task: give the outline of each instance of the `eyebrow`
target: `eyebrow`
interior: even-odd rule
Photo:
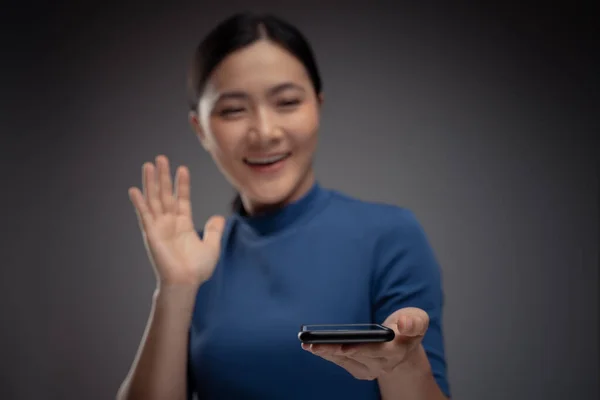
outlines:
[[[268,90],[269,95],[274,95],[286,90],[290,89],[294,89],[299,90],[304,92],[305,91],[303,87],[294,83],[290,82],[287,82],[280,84]]]
[[[279,84],[271,88],[267,92],[270,97],[286,90],[291,89],[299,90],[303,92],[306,90],[299,85],[291,82],[284,82],[286,83]],[[230,92],[225,92],[219,96],[218,100],[235,99],[247,99],[248,97],[247,93],[240,91],[228,91]]]

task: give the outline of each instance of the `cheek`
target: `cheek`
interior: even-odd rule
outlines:
[[[232,122],[230,121],[226,122],[220,121],[216,119],[210,122],[210,131],[211,151],[221,159],[227,162],[237,153],[246,131],[246,127],[244,121]]]
[[[298,113],[289,120],[288,130],[291,134],[294,143],[301,151],[311,151],[313,150],[317,140],[319,125],[319,116],[317,111],[311,108],[302,113]]]

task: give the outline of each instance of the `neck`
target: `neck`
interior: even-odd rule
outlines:
[[[256,202],[244,195],[241,196],[244,209],[248,215],[253,216],[272,212],[280,209],[298,200],[310,191],[315,182],[315,177],[313,169],[310,168],[305,177],[300,182],[285,198],[278,202],[265,204],[265,203]]]

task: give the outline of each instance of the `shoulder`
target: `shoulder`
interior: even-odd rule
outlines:
[[[339,191],[331,190],[331,195],[334,205],[333,209],[339,213],[344,215],[346,220],[354,222],[366,234],[383,238],[391,236],[392,237],[422,235],[423,229],[415,213],[410,209],[406,207],[389,203],[370,200],[365,200],[355,197],[349,195]]]
[[[418,274],[431,273],[435,274],[438,268],[435,253],[430,244],[424,228],[413,211],[406,207],[382,202],[363,200],[335,191],[331,193],[337,207],[331,207],[344,215],[344,225],[352,224],[351,230],[359,235],[361,243],[366,244],[373,257],[373,268],[381,273],[386,273],[392,269],[398,272],[413,273],[415,268],[419,270]]]

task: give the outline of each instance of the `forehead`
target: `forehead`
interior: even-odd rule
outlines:
[[[233,89],[240,89],[249,91],[262,89],[285,82],[292,82],[302,85],[311,84],[307,72],[303,64],[293,55],[278,45],[266,40],[259,40],[251,45],[236,51],[225,58],[217,67],[213,73],[209,82],[212,89],[218,92]]]

